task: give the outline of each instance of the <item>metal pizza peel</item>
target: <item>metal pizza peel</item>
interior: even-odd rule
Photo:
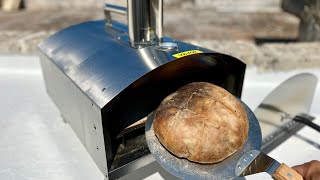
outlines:
[[[275,178],[275,175],[279,174],[278,171],[281,170],[280,176],[285,179],[289,176],[298,177],[297,179],[302,180],[302,177],[296,172],[290,168],[278,162],[260,151],[262,139],[260,126],[253,112],[249,108],[249,107],[242,102],[242,103],[246,110],[249,122],[249,129],[248,138],[244,145],[235,153],[219,163],[211,164],[202,164],[189,161],[186,159],[176,157],[163,147],[155,135],[153,127],[154,113],[148,115],[145,128],[146,140],[151,153],[152,153],[158,163],[166,170],[175,176],[184,179],[233,179],[237,177],[244,176],[261,172],[267,172]],[[285,166],[285,169],[282,167]]]
[[[296,133],[299,130],[306,125],[319,132],[320,132],[320,126],[319,126],[311,121],[316,118],[309,114],[316,90],[318,79],[316,76],[310,73],[299,73],[285,80],[272,91],[268,94],[254,112],[261,126],[263,142],[262,143],[262,150],[265,152],[269,152]]]

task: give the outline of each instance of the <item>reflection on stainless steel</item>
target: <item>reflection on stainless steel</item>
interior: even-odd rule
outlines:
[[[235,171],[238,177],[239,176],[245,176],[262,172],[266,172],[272,176],[276,170],[280,165],[280,163],[267,155],[257,150],[252,150],[250,151],[245,153],[239,160],[236,166]]]
[[[149,69],[152,70],[156,68],[165,63],[166,62],[161,62],[161,59],[164,59],[159,56],[159,55],[155,49],[151,48],[143,48],[138,50],[142,59],[144,60],[144,62]]]
[[[154,17],[152,18],[151,19],[151,27],[154,27],[155,29],[155,34],[157,38],[161,41],[161,40],[163,36],[163,0],[151,0],[151,17]]]
[[[127,8],[122,7],[116,5],[106,4],[104,10],[106,22],[108,27],[115,26],[112,21],[113,21],[111,17],[111,13],[115,13],[123,15],[127,15],[128,28],[127,32],[131,46],[138,48],[145,47],[162,41],[163,35],[163,0],[152,0],[148,1],[144,0],[127,0]],[[120,36],[117,38],[121,38],[121,35]],[[116,27],[113,28],[116,29]]]
[[[162,7],[162,0],[152,0],[148,1],[144,0],[128,0],[128,30],[130,42],[133,47],[145,46],[159,41],[162,37]]]
[[[120,14],[125,15],[127,14],[127,8],[125,8],[121,6],[114,5],[108,4],[106,4],[104,10],[105,11],[107,11]]]

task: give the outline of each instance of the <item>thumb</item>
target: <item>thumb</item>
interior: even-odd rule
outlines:
[[[298,165],[291,168],[293,169],[297,172],[303,177],[305,177],[306,173],[307,172],[309,167],[307,163],[300,165]]]

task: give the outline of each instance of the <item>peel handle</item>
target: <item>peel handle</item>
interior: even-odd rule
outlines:
[[[278,180],[303,180],[303,177],[298,173],[294,170],[288,166],[286,164],[282,163],[275,172],[272,176],[273,179]]]

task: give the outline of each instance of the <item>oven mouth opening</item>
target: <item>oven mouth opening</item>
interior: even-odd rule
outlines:
[[[145,135],[145,124],[147,117],[144,118],[136,122],[124,129],[118,134],[116,138],[116,142],[118,147],[116,151],[116,154],[112,162],[112,164],[109,171],[113,171],[124,166],[129,163],[142,157],[150,153],[149,149],[146,142]]]
[[[168,95],[174,92],[179,88],[191,82],[207,82],[215,84],[224,88],[234,95],[240,98],[241,94],[243,78],[245,69],[245,64],[238,60],[230,56],[217,53],[203,53],[201,54],[196,54],[177,59],[167,63],[153,70],[134,82],[115,97],[102,109],[103,127],[104,135],[105,139],[107,160],[109,172],[116,171],[120,168],[150,153],[145,139],[144,128],[144,118],[158,107],[162,100]],[[129,126],[141,120],[142,122],[133,126]]]

